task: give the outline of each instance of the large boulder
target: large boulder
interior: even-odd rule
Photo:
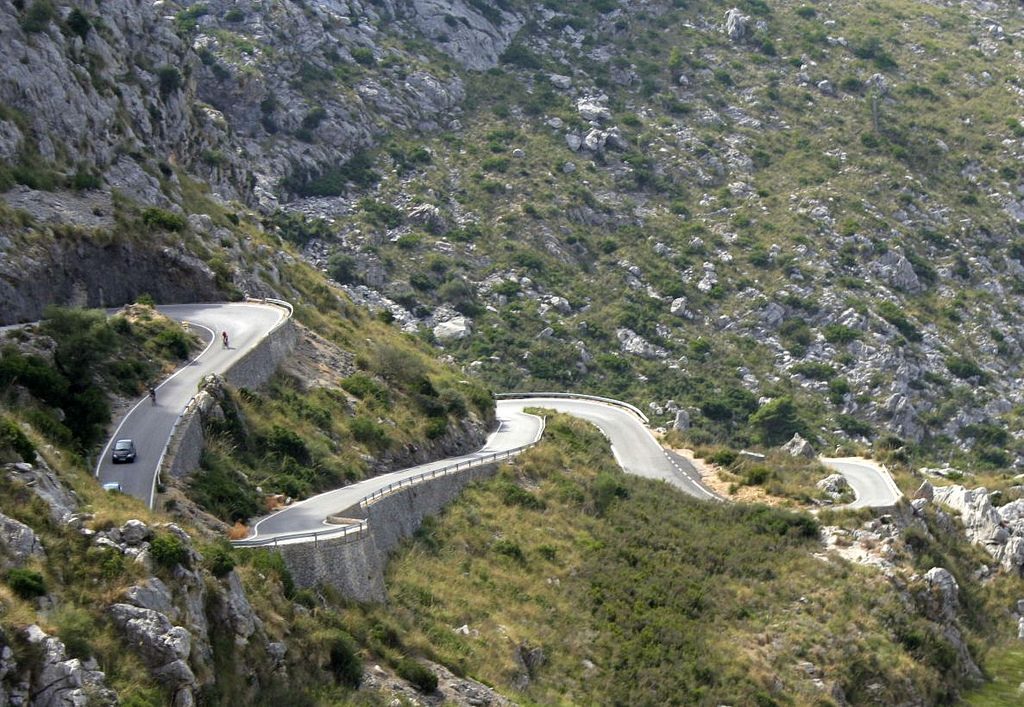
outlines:
[[[457,316],[447,321],[437,324],[433,329],[434,336],[440,341],[457,340],[466,338],[472,334],[472,320],[464,316]]]
[[[39,626],[33,624],[24,630],[24,637],[29,644],[37,648],[38,659],[33,671],[32,694],[31,704],[35,707],[64,707],[84,705],[108,705],[117,703],[117,695],[105,686],[105,676],[103,672],[86,668],[78,658],[68,659],[65,645],[62,641],[45,633]],[[0,650],[1,657],[9,649],[4,645]],[[18,704],[13,700],[3,704]],[[0,665],[0,679],[4,668]],[[0,657],[0,663],[6,662]],[[4,688],[0,687],[0,696]]]
[[[850,486],[846,479],[841,474],[832,474],[817,482],[816,487],[834,498],[839,498],[846,492],[850,490]]]
[[[32,529],[26,525],[5,515],[0,514],[0,569],[8,569],[12,567],[21,567],[31,558],[44,556],[43,546]]]
[[[691,422],[689,413],[685,410],[677,410],[673,424],[673,430],[684,431],[689,429]]]
[[[737,8],[732,8],[726,12],[725,18],[724,31],[733,42],[740,42],[747,36],[750,17],[744,14]]]
[[[172,625],[167,616],[159,612],[122,603],[110,607],[109,612],[114,623],[136,655],[140,657],[155,678],[168,688],[173,695],[172,704],[176,707],[191,707],[194,703],[194,692],[198,681],[187,663],[191,650],[192,636],[184,627]]]
[[[218,625],[218,629],[230,631],[237,646],[244,646],[262,624],[251,607],[237,572],[231,571],[225,577],[225,586],[223,591],[213,595],[211,617]]]
[[[997,509],[992,505],[990,495],[985,488],[968,489],[960,485],[934,487],[934,501],[948,506],[959,513],[968,538],[975,544],[983,547],[998,561],[1003,568],[1019,575],[1024,567],[1024,504],[1017,500]]]
[[[790,441],[783,445],[782,449],[794,457],[814,458],[816,454],[812,446],[797,432]]]

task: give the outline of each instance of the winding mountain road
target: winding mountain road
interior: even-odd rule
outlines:
[[[847,457],[845,458],[821,458],[820,461],[826,466],[835,470],[845,478],[855,493],[856,500],[846,506],[849,508],[872,508],[892,506],[898,502],[902,495],[888,471],[871,461],[857,457]]]
[[[524,398],[503,397],[496,405],[497,429],[478,452],[385,474],[301,501],[257,522],[251,535],[239,544],[263,543],[284,537],[332,531],[327,518],[350,509],[369,496],[417,476],[460,465],[480,464],[505,458],[536,442],[543,431],[543,418],[524,412],[528,408],[544,408],[566,413],[594,423],[608,439],[617,462],[628,473],[665,482],[694,497],[706,500],[724,500],[701,483],[699,474],[687,460],[661,447],[636,409],[616,401],[555,394],[535,394]],[[95,475],[103,483],[119,482],[122,490],[152,506],[160,464],[174,427],[205,375],[224,372],[267,335],[288,314],[278,306],[254,302],[222,304],[170,305],[157,307],[162,314],[197,327],[208,345],[197,357],[158,386],[156,405],[144,398],[136,402],[117,427],[96,465]],[[850,507],[892,506],[901,495],[887,472],[856,458],[822,460],[847,478],[858,498]],[[133,464],[112,464],[109,454],[115,439],[133,438],[139,455]],[[219,344],[218,331],[230,333],[230,348]]]
[[[278,306],[253,302],[234,303],[167,305],[157,307],[159,312],[177,321],[186,322],[197,331],[206,343],[205,349],[194,359],[157,386],[156,405],[145,397],[135,403],[118,425],[100,456],[94,472],[101,483],[119,483],[123,492],[140,499],[152,508],[159,467],[171,434],[180,415],[196,392],[199,384],[206,375],[225,371],[265,337],[269,331],[287,316],[287,311]],[[138,450],[135,463],[113,464],[110,455],[114,441],[123,438],[133,439]],[[222,347],[219,337],[221,331],[229,332],[229,348]]]

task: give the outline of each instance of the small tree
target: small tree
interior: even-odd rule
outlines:
[[[329,660],[328,667],[339,683],[352,688],[357,688],[361,682],[362,670],[362,662],[359,657],[353,639],[346,633],[338,631],[329,642]]]
[[[181,88],[183,81],[181,73],[176,67],[169,65],[163,65],[157,71],[157,76],[159,84],[159,89],[161,96],[165,99],[172,93],[179,90]]]
[[[160,565],[168,568],[172,568],[177,565],[186,563],[188,556],[188,550],[177,536],[170,534],[159,534],[151,541],[150,552],[154,560]]]
[[[761,441],[767,445],[775,445],[784,442],[801,429],[796,409],[791,397],[781,397],[767,403],[751,415],[750,422]]]
[[[11,570],[7,578],[7,582],[10,587],[17,595],[23,599],[29,600],[46,594],[46,588],[45,581],[42,575],[35,571],[24,568],[16,568]]]

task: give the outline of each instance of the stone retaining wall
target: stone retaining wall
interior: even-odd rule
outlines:
[[[290,318],[274,330],[263,340],[232,365],[223,375],[223,379],[236,388],[256,388],[266,383],[274,373],[282,361],[293,352],[299,337],[298,329]]]
[[[412,535],[419,527],[424,517],[435,514],[456,498],[465,486],[475,479],[492,476],[498,465],[488,464],[444,476],[424,480],[416,485],[405,487],[376,500],[364,510],[358,508],[339,510],[340,515],[367,518],[367,530],[359,535],[278,546],[297,586],[307,588],[322,584],[331,585],[348,598],[364,602],[385,602],[384,572],[388,557],[402,540]]]
[[[184,477],[199,467],[204,440],[202,425],[202,416],[199,412],[198,407],[193,402],[183,414],[169,441],[165,461],[160,471],[167,469],[173,477]]]
[[[258,388],[267,382],[280,364],[294,349],[299,337],[299,330],[289,318],[272,331],[226,371],[223,376],[226,381],[236,387]],[[204,441],[202,426],[203,409],[198,402],[201,393],[184,412],[170,439],[160,473],[166,472],[175,477],[183,477],[193,472],[198,468]]]

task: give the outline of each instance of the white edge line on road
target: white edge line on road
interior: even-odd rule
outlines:
[[[185,409],[183,408],[178,414],[174,423],[171,434],[168,438],[157,462],[156,468],[152,478],[149,498],[147,503],[147,507],[152,510],[155,497],[155,492],[157,480],[160,476],[161,468],[172,438]],[[193,326],[204,329],[210,333],[210,341],[204,349],[187,364],[163,381],[157,389],[185,370],[190,365],[198,361],[214,345],[216,338],[215,332],[210,328],[201,324],[190,322],[190,327]],[[192,398],[188,401],[191,402]]]
[[[102,462],[110,448],[117,438],[120,431],[131,414],[147,400],[148,396],[143,396],[123,417],[109,439],[97,461],[94,473],[94,477],[98,478]],[[193,323],[189,326],[197,326],[207,330],[211,335],[211,342],[195,357],[157,385],[155,389],[158,390],[164,385],[195,362],[204,354],[208,351],[213,342],[213,331],[206,326]]]
[[[248,536],[243,540],[254,540],[258,538],[259,526],[264,522],[285,511],[290,510],[308,503],[317,497],[351,487],[338,487],[340,488],[328,490],[316,495],[280,509],[258,520],[253,526]],[[540,420],[540,424],[532,442],[528,443],[531,445],[538,443],[543,435],[545,427],[545,417],[520,410],[520,414]],[[498,423],[498,428],[488,436],[488,440],[498,433],[505,424],[499,418]],[[486,443],[482,449],[465,456],[472,457],[480,453],[486,447]],[[409,469],[399,469],[386,473],[390,474],[396,474]],[[325,517],[321,525],[329,525]],[[354,504],[358,505],[362,499]],[[435,462],[429,462],[426,464],[431,464]],[[273,536],[264,536],[268,538]],[[475,461],[471,459],[467,461]]]

